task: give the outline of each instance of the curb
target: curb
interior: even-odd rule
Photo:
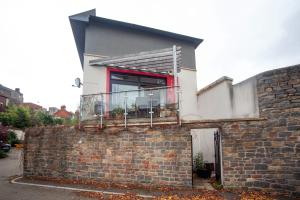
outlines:
[[[57,189],[61,189],[75,191],[93,192],[101,193],[111,195],[125,195],[125,193],[121,192],[111,192],[103,190],[101,190],[85,189],[70,187],[60,186],[50,185],[38,184],[30,183],[18,182],[16,181],[20,179],[23,177],[19,177],[12,179],[10,182],[13,184],[25,185],[41,187]],[[148,198],[153,198],[156,196],[149,195],[135,194],[139,197]]]

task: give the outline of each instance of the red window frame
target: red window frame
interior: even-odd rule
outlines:
[[[109,67],[107,67],[106,76],[106,92],[109,93],[110,93],[110,82],[111,72],[116,72],[126,74],[142,75],[147,76],[159,78],[165,78],[167,82],[167,87],[173,87],[174,85],[174,76],[170,75],[157,74],[149,72],[145,72],[130,70],[120,69]]]

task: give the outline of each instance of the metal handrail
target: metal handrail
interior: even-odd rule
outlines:
[[[111,94],[120,93],[131,92],[144,91],[157,90],[161,89],[176,88],[180,88],[180,86],[166,86],[162,87],[158,87],[148,88],[133,90],[127,90],[114,92],[110,92],[96,93],[92,94],[80,95],[83,97],[89,96],[102,95]]]
[[[86,95],[81,95],[81,100],[80,105],[81,115],[85,113],[89,113],[90,112],[81,112],[85,110],[84,104],[88,106],[88,110],[91,111],[88,115],[85,114],[85,119],[87,115],[93,116],[98,116],[100,121],[100,127],[103,128],[103,123],[104,118],[108,116],[109,118],[112,117],[106,114],[109,112],[114,110],[109,110],[110,105],[109,107],[110,100],[104,96],[106,95],[110,96],[111,95],[117,95],[122,93],[126,94],[123,100],[120,104],[122,108],[124,107],[123,113],[123,117],[125,128],[127,127],[127,119],[128,121],[127,115],[129,114],[127,109],[128,105],[128,97],[130,96],[130,92],[143,91],[150,91],[150,92],[147,96],[149,99],[150,106],[149,109],[150,109],[148,113],[150,118],[150,125],[152,128],[154,115],[156,112],[153,106],[153,92],[155,91],[164,90],[168,91],[170,89],[174,95],[174,100],[173,100],[169,100],[172,102],[168,105],[173,105],[173,101],[174,101],[175,105],[177,104],[177,106],[173,108],[168,108],[167,113],[171,111],[172,113],[174,111],[177,113],[177,117],[179,118],[179,122],[177,123],[181,124],[180,117],[180,105],[179,101],[181,101],[181,98],[179,97],[180,93],[180,87],[178,86],[169,86],[165,87],[160,87],[148,88],[136,90],[130,90],[117,92],[105,93],[92,94]],[[102,101],[99,111],[95,111],[89,110],[92,106],[92,109],[96,109],[99,105],[94,103],[100,101]],[[165,97],[167,102],[168,97],[166,96]],[[80,121],[83,119],[80,115]],[[87,97],[87,101],[83,100]],[[89,104],[89,99],[92,100]],[[175,110],[171,110],[176,108],[176,112]],[[102,111],[106,110],[105,113]]]

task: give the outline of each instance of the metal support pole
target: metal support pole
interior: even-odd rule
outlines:
[[[173,45],[173,69],[174,81],[174,85],[175,87],[178,86],[177,70],[177,54],[176,45]]]
[[[180,127],[181,125],[181,117],[180,106],[181,108],[180,104],[181,98],[180,99],[181,90],[180,92],[179,88],[174,88],[176,89],[177,99],[177,103],[178,107],[177,111],[178,115],[178,120]]]
[[[176,91],[178,106],[177,111],[178,115],[179,125],[181,125],[180,110],[180,92],[178,87],[177,86],[179,85],[178,82],[177,65],[177,54],[176,45],[173,45],[173,67],[174,83],[174,88]]]
[[[78,121],[79,119],[78,125],[80,130],[81,124],[82,117],[81,117],[83,109],[82,108],[83,97],[81,95],[80,98],[80,105],[78,119],[79,117]]]
[[[127,109],[127,100],[128,96],[127,98],[127,92],[125,92],[124,103],[124,124],[126,129],[127,127],[127,114],[128,116]]]
[[[100,114],[100,127],[102,130],[103,126],[103,101],[104,103],[103,98],[103,94],[101,94],[100,98],[101,96],[101,100],[100,103],[101,101]]]
[[[149,111],[150,117],[150,126],[152,129],[153,123],[153,112],[154,114],[153,109],[152,95],[153,97],[152,89],[150,95],[149,93],[150,99],[150,113]]]

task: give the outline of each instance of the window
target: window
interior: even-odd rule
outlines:
[[[143,91],[142,89],[152,88],[159,87],[163,87],[167,85],[167,82],[165,78],[161,78],[141,75],[137,75],[112,72],[110,78],[110,92],[112,92],[110,99],[110,109],[112,110],[116,109],[120,107],[124,108],[124,101],[126,97],[127,108],[129,112],[129,118],[131,114],[132,115],[136,115],[136,113],[130,113],[131,110],[136,110],[137,107],[148,106],[144,103],[149,101],[149,91]],[[153,105],[156,106],[160,105],[164,105],[166,96],[165,91],[154,90],[150,93],[154,93],[153,97]],[[121,91],[128,91],[126,94]],[[142,102],[144,102],[142,106]],[[144,113],[148,113],[148,111]]]
[[[111,73],[111,81],[110,92],[118,92],[122,91],[135,90],[147,88],[162,87],[167,85],[166,83],[166,79],[164,78],[160,78],[148,76],[134,75],[129,74],[117,73],[113,72],[115,73]]]

